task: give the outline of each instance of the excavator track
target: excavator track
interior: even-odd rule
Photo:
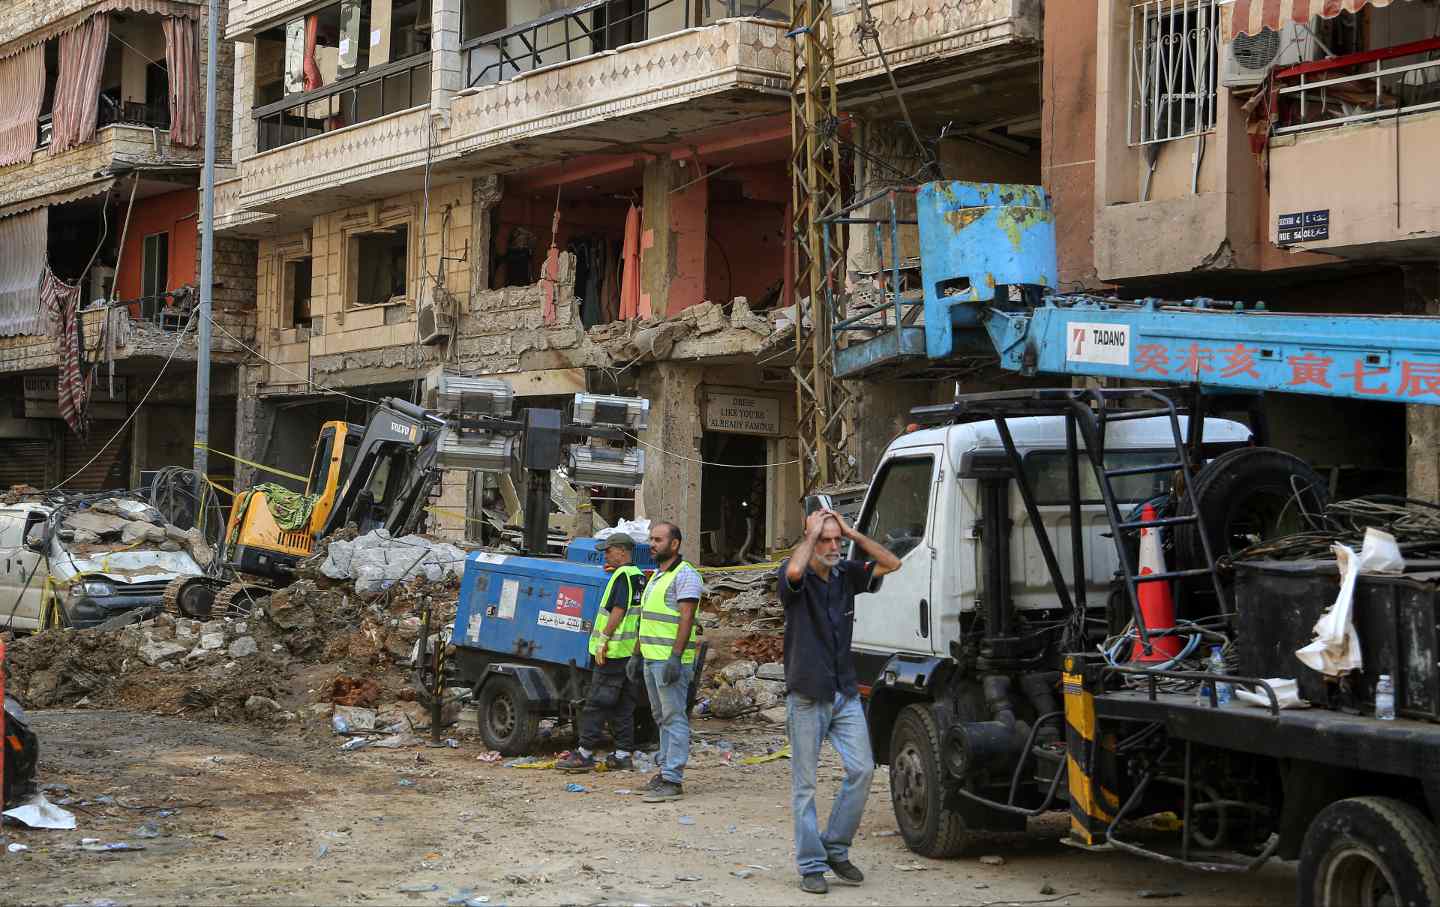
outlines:
[[[207,576],[181,576],[171,581],[165,588],[162,599],[162,610],[178,617],[206,621],[215,613],[214,604],[217,593],[226,586],[225,581]]]
[[[246,617],[263,598],[268,596],[275,590],[271,587],[251,582],[238,581],[227,584],[216,594],[212,614],[218,617]]]

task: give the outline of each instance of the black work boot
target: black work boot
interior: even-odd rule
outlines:
[[[827,864],[839,881],[849,885],[859,885],[864,882],[864,873],[849,860],[841,860],[827,859]]]
[[[823,874],[824,873],[811,873],[803,876],[800,882],[800,887],[802,891],[814,894],[828,894],[829,890],[829,886]]]
[[[605,763],[608,770],[615,771],[633,771],[634,767],[632,758],[629,756],[620,757],[613,752],[606,756]]]
[[[649,790],[643,798],[641,802],[654,803],[680,799],[683,795],[683,787],[680,783],[670,782],[662,779],[655,787]]]

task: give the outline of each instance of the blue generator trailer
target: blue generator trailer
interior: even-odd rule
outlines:
[[[575,720],[583,704],[593,670],[587,643],[610,575],[590,557],[596,553],[594,539],[581,539],[572,544],[565,560],[474,551],[467,559],[451,642],[455,648],[449,664],[462,685],[472,688],[479,715],[479,733],[488,747],[510,757],[531,752],[541,719]],[[637,740],[644,742],[658,739],[643,689],[635,694],[642,705],[636,714]],[[689,699],[693,708],[707,647],[701,643]],[[654,567],[648,551],[637,546],[637,561],[643,569]]]

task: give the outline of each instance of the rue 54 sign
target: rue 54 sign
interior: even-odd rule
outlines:
[[[1329,209],[1282,214],[1277,217],[1277,245],[1284,245],[1302,242],[1329,240],[1330,213]]]

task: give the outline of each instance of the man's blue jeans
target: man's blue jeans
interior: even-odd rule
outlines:
[[[847,698],[837,693],[832,701],[818,700],[793,692],[787,695],[787,730],[791,746],[792,802],[797,868],[802,876],[827,871],[827,860],[847,861],[851,844],[862,817],[874,771],[874,763],[863,706],[858,696]],[[824,834],[820,834],[815,803],[816,779],[820,748],[827,737],[840,756],[845,770],[844,780],[832,807]]]
[[[661,681],[666,662],[646,659],[644,663],[645,682],[653,717],[659,730],[660,744],[656,759],[663,779],[678,784],[682,783],[685,765],[688,761],[690,741],[690,726],[686,706],[694,669],[693,663],[682,664],[679,680],[667,685]]]

